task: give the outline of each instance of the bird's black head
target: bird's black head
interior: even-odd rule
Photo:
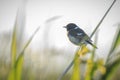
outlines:
[[[77,27],[79,27],[77,25],[73,23],[70,23],[65,26],[63,27],[67,29],[67,31],[68,31]]]

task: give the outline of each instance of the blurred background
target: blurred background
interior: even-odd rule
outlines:
[[[15,23],[17,27],[16,31],[17,37],[17,57],[21,51],[22,50],[24,45],[28,40],[32,34],[33,34],[37,27],[40,27],[40,29],[36,34],[30,44],[25,51],[24,58],[24,71],[23,76],[24,80],[30,80],[29,77],[25,77],[25,74],[29,76],[34,78],[36,80],[48,80],[50,76],[55,76],[50,79],[52,80],[56,80],[57,77],[62,73],[69,63],[73,60],[74,54],[77,48],[77,46],[73,44],[68,40],[67,35],[66,36],[67,32],[63,27],[69,23],[74,23],[78,25],[81,28],[89,35],[90,35],[105,13],[113,1],[114,0],[0,0],[0,53],[0,79],[2,80],[6,80],[6,76],[8,75],[11,55],[11,47],[12,35]],[[117,0],[115,4],[104,20],[99,29],[98,40],[97,46],[98,48],[96,51],[96,57],[103,58],[104,58],[105,61],[111,47],[114,36],[118,28],[117,28],[120,23],[120,17],[119,19],[120,9],[120,1],[118,0]],[[94,42],[94,37],[92,39]],[[91,48],[89,44],[88,47],[90,47]]]

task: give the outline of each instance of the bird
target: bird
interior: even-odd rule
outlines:
[[[97,48],[96,45],[93,44],[91,39],[90,38],[85,32],[83,32],[85,31],[80,28],[74,23],[70,23],[65,26],[63,27],[66,28],[67,32],[67,35],[70,41],[74,44],[78,46],[81,46],[83,44],[90,44],[92,47]]]

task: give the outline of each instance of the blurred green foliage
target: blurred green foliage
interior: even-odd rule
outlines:
[[[120,78],[120,76],[118,75],[120,72],[119,68],[120,68],[120,33],[120,26],[118,26],[118,28],[116,32],[115,37],[113,40],[113,43],[110,50],[109,54],[107,58],[107,60],[105,63],[104,59],[99,59],[95,60],[95,56],[96,52],[94,51],[97,49],[90,50],[86,45],[82,45],[76,52],[74,58],[74,59],[71,65],[73,64],[72,71],[69,73],[68,74],[66,70],[64,73],[61,77],[65,76],[63,77],[65,78],[60,78],[60,80],[95,80],[119,80]],[[17,53],[17,45],[18,47],[17,40],[17,32],[16,30],[17,26],[16,20],[15,23],[12,34],[11,49],[11,53],[10,55],[11,59],[10,63],[4,63],[5,59],[0,56],[0,80],[57,80],[60,75],[59,72],[50,73],[45,75],[44,72],[47,68],[45,67],[43,70],[43,71],[39,70],[33,70],[33,67],[29,66],[25,67],[23,67],[24,65],[25,59],[24,61],[24,56],[26,48],[28,47],[34,37],[36,33],[37,31],[38,33],[39,28],[36,29],[36,30],[30,38],[26,43],[23,48],[21,52],[20,53]],[[89,53],[91,54],[88,60],[82,61],[81,57],[85,56],[88,52]],[[57,16],[53,18],[48,20],[47,23],[57,19],[62,16]],[[103,18],[97,26],[93,33],[90,37],[94,34],[102,22],[104,18]],[[85,66],[85,70],[83,74],[81,66],[83,63],[84,62]],[[95,44],[97,44],[98,34],[97,37],[95,39]],[[84,76],[82,79],[81,75],[84,74]],[[49,53],[53,53],[52,49]],[[69,68],[66,69],[69,70],[71,66],[70,65]],[[58,53],[57,51],[55,52],[54,50],[54,53]],[[114,56],[114,54],[116,55],[118,56]],[[111,59],[114,58],[114,60]],[[17,16],[16,19],[17,21]],[[113,0],[115,1],[117,0]],[[106,54],[105,52],[104,54]],[[18,56],[16,55],[18,54]],[[42,66],[41,64],[40,66]]]

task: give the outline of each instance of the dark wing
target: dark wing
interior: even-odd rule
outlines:
[[[83,30],[82,32],[78,29],[73,29],[69,31],[69,33],[70,35],[75,37],[76,38],[81,39],[86,35]]]
[[[89,37],[82,29],[78,28],[79,29],[74,29],[70,30],[70,33],[73,37],[74,35],[76,39],[77,38],[81,40],[84,40],[82,39],[86,40],[90,40],[91,41]]]

